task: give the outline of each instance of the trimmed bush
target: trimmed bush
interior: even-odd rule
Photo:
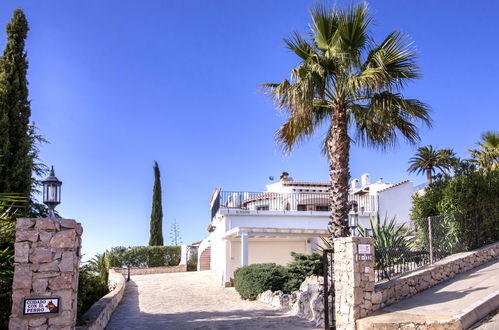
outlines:
[[[300,286],[306,277],[313,275],[322,276],[323,274],[323,259],[321,254],[317,253],[309,255],[293,252],[291,254],[294,260],[288,264],[285,268],[287,275],[287,280],[282,287],[281,291],[288,293],[298,290]]]
[[[255,264],[236,269],[234,273],[235,288],[243,299],[253,300],[256,299],[257,295],[267,290],[273,290],[271,291],[281,290],[284,284],[287,280],[287,274],[285,267],[271,263],[267,263],[263,264]]]
[[[143,246],[133,247],[129,249],[121,246],[112,248],[106,255],[107,263],[109,268],[118,267],[147,267],[170,266],[177,266],[180,262],[181,246]]]

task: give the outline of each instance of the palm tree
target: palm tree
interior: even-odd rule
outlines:
[[[415,155],[411,157],[409,162],[410,166],[407,171],[410,173],[417,172],[415,174],[426,173],[428,185],[432,183],[432,176],[437,169],[445,173],[449,171],[454,166],[457,159],[453,150],[451,149],[443,149],[439,150],[430,145],[424,147],[420,147]]]
[[[330,195],[331,217],[329,228],[333,237],[343,237],[348,235],[347,217],[348,204],[349,155],[351,139],[349,129],[353,131],[356,143],[384,148],[396,142],[397,133],[401,133],[409,142],[416,143],[419,138],[416,121],[430,125],[429,108],[418,100],[405,98],[399,93],[409,81],[420,77],[416,63],[416,51],[406,36],[399,32],[392,32],[379,44],[374,42],[368,29],[372,21],[366,3],[351,6],[346,9],[330,8],[326,5],[317,5],[311,9],[312,29],[309,39],[296,32],[288,39],[284,40],[288,48],[300,58],[300,62],[292,71],[291,80],[262,85],[265,91],[271,95],[278,108],[285,111],[289,117],[276,133],[276,139],[282,143],[286,151],[291,151],[294,146],[309,137],[324,124],[328,127],[323,147],[330,164]]]
[[[472,161],[478,164],[481,168],[486,169],[497,169],[499,165],[499,133],[488,131],[483,133],[481,137],[482,141],[476,143],[482,150],[470,149],[469,151],[472,157]]]

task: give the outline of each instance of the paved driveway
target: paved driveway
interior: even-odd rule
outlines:
[[[313,324],[298,318],[281,313],[266,305],[253,301],[245,301],[240,299],[238,293],[232,288],[223,288],[219,286],[213,273],[209,271],[196,272],[144,275],[133,276],[128,284],[122,301],[113,314],[107,329],[313,329]]]

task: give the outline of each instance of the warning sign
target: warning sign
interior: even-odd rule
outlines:
[[[23,315],[40,314],[50,314],[59,312],[59,299],[61,298],[55,297],[46,297],[42,298],[25,298],[24,301]]]

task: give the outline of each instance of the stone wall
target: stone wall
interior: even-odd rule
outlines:
[[[360,318],[366,316],[373,307],[372,294],[374,290],[374,240],[369,237],[343,237],[333,239],[334,249],[334,280],[335,300],[334,298],[336,329],[355,329],[355,321]],[[361,247],[365,247],[368,253],[363,253],[359,251]]]
[[[281,291],[273,292],[269,290],[258,295],[257,300],[262,303],[270,305],[277,309],[292,315],[314,322],[316,327],[323,327],[324,323],[323,285],[323,277],[313,276],[308,276],[301,285],[299,290],[295,291],[290,294],[285,294]]]
[[[52,329],[73,328],[76,320],[77,300],[77,292],[79,269],[82,226],[74,220],[66,219],[35,219],[19,218],[16,224],[16,233],[14,263],[14,272],[11,316],[9,325],[9,329]],[[60,297],[59,313],[53,314],[23,315],[23,304],[24,298],[32,298],[53,297]]]
[[[385,283],[378,284],[375,288],[377,298],[381,303],[374,306],[373,311],[427,289],[460,273],[465,272],[482,264],[499,257],[499,242],[472,251],[455,254],[441,260],[431,265],[426,266]]]
[[[109,270],[108,286],[111,291],[94,304],[82,317],[82,321],[83,325],[77,327],[76,330],[101,330],[105,328],[109,321],[113,312],[122,299],[125,291],[126,283],[124,276],[121,273],[117,272],[113,269]]]
[[[137,275],[158,274],[165,273],[186,272],[187,270],[187,266],[185,263],[184,265],[172,266],[153,267],[145,268],[136,268],[134,267],[130,268],[130,274],[133,275]],[[128,272],[128,268],[112,268],[117,272],[122,274],[127,277]]]

